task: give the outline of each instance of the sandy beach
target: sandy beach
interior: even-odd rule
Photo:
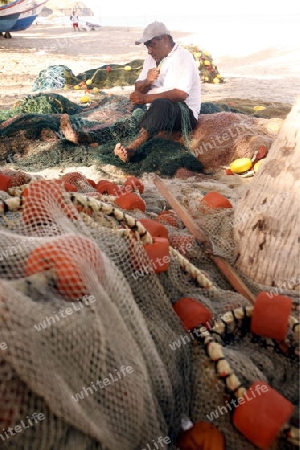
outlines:
[[[13,34],[11,39],[0,38],[0,110],[11,109],[16,102],[33,93],[32,86],[39,73],[51,65],[65,65],[76,75],[90,69],[95,69],[105,64],[125,64],[136,59],[143,59],[146,55],[146,47],[135,44],[135,40],[141,36],[143,27],[102,26],[94,31],[73,32],[70,25],[31,25],[28,30]],[[183,45],[193,45],[210,52],[220,74],[225,78],[226,82],[220,84],[202,83],[202,102],[211,102],[231,99],[254,100],[258,106],[261,102],[277,102],[292,106],[300,90],[300,43],[294,39],[289,40],[286,34],[280,46],[274,32],[260,40],[256,34],[249,41],[237,40],[233,41],[233,35],[226,35],[223,41],[212,37],[211,42],[216,58],[209,45],[201,46],[203,38],[208,45],[207,31],[202,36],[191,28],[191,31],[176,31],[172,32],[175,41]],[[63,89],[54,91],[79,104],[83,92]],[[116,87],[103,91],[129,96],[133,86]],[[121,173],[114,165],[104,169],[113,179]],[[89,173],[91,178],[99,178],[94,167],[81,167],[82,172]],[[52,177],[54,168],[45,168],[43,175]],[[71,171],[72,166],[63,170]],[[226,22],[223,27],[229,27]],[[227,45],[230,40],[232,45]]]
[[[158,442],[168,437],[168,448],[219,448],[253,450],[257,448],[292,449],[286,438],[297,436],[298,429],[287,430],[288,419],[296,427],[299,385],[298,357],[299,268],[296,243],[298,220],[299,165],[296,153],[296,124],[284,121],[300,93],[300,40],[269,34],[265,38],[258,28],[242,35],[243,22],[223,34],[203,20],[205,39],[194,29],[172,31],[174,41],[210,52],[224,83],[201,83],[202,102],[217,102],[225,105],[203,105],[196,128],[187,135],[169,135],[147,140],[126,164],[113,154],[116,143],[121,142],[125,147],[138,128],[135,113],[128,99],[134,85],[106,89],[110,96],[96,90],[95,101],[79,104],[84,91],[65,88],[37,97],[22,104],[57,102],[54,109],[23,109],[24,115],[9,111],[18,101],[38,92],[31,89],[40,72],[52,65],[66,65],[75,75],[108,64],[126,64],[146,56],[146,47],[134,45],[144,28],[105,25],[94,31],[73,32],[71,25],[36,25],[7,39],[0,35],[0,110],[8,119],[0,123],[0,383],[3,392],[0,416],[3,449],[72,450],[162,448]],[[227,400],[234,396],[237,409],[259,385],[267,398],[257,397],[250,408],[234,411]],[[19,435],[22,422],[30,416],[46,419],[40,426],[32,418],[33,429]],[[260,292],[265,300],[254,311],[251,307]],[[273,143],[284,126],[279,146]],[[125,381],[121,376],[123,368],[129,371]],[[261,279],[248,272],[253,267]],[[82,107],[65,102],[64,96]],[[282,294],[276,303],[275,293]],[[247,428],[244,414],[249,415]]]
[[[107,64],[119,63],[124,64],[136,59],[143,59],[146,54],[145,46],[137,46],[134,42],[142,34],[142,28],[104,26],[95,31],[83,31],[75,34],[70,27],[65,25],[33,25],[28,30],[13,34],[12,39],[5,39],[0,36],[0,109],[9,109],[19,99],[32,93],[32,84],[42,70],[51,65],[63,64],[70,68],[75,75],[81,72]],[[293,103],[300,90],[300,46],[293,41],[288,46],[285,39],[282,46],[272,46],[269,39],[260,45],[256,38],[241,55],[241,49],[235,42],[230,49],[221,44],[217,47],[214,41],[211,46],[216,50],[216,58],[209,45],[201,46],[201,36],[195,32],[173,31],[173,36],[176,41],[183,45],[193,44],[204,50],[210,51],[221,75],[226,78],[226,83],[215,85],[206,83],[202,84],[202,95],[203,101],[213,101],[225,98],[259,99],[271,102]],[[64,95],[75,101],[80,98],[80,93],[63,91]],[[113,91],[126,95],[132,90],[132,86],[120,89],[114,87]]]

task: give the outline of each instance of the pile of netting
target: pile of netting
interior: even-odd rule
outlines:
[[[137,78],[142,68],[143,60],[134,60],[127,64],[118,64],[104,65],[96,69],[90,69],[85,72],[75,75],[67,66],[61,65],[53,65],[41,71],[36,79],[33,83],[32,90],[35,91],[39,91],[61,89],[65,87],[71,89],[92,89],[95,87],[103,89],[106,88],[111,88],[115,86],[122,86],[133,85]],[[86,85],[86,81],[90,80],[91,82]]]
[[[0,111],[0,157],[3,162],[12,162],[24,170],[37,170],[58,165],[64,166],[78,164],[103,166],[108,164],[113,165],[126,173],[138,175],[147,172],[157,172],[162,175],[173,176],[182,167],[198,173],[203,171],[203,167],[208,170],[229,164],[236,158],[251,157],[262,146],[268,151],[282,124],[282,119],[276,118],[270,119],[243,113],[242,103],[238,103],[238,109],[234,104],[206,102],[202,104],[197,128],[193,133],[182,136],[174,135],[159,136],[149,140],[139,148],[130,164],[125,164],[113,154],[115,143],[121,142],[125,145],[136,137],[138,130],[138,124],[145,111],[142,107],[132,110],[132,106],[127,96],[109,95],[101,91],[94,102],[87,106],[79,105],[58,94],[36,94],[25,98],[9,111]],[[265,111],[272,110],[272,106],[266,104]],[[64,125],[66,118],[69,125]]]
[[[52,65],[41,71],[33,83],[32,91],[40,91],[67,88],[66,89],[90,90],[91,91],[96,88],[105,89],[111,88],[115,86],[124,86],[133,85],[141,72],[143,64],[143,60],[138,59],[125,64],[106,64],[94,69],[90,69],[84,72],[75,75],[70,68],[64,65]],[[193,55],[197,65],[202,82],[211,83],[221,83],[226,81],[219,72],[217,67],[213,60],[212,56],[209,52],[201,50],[196,46],[191,45],[186,47]]]
[[[284,351],[275,340],[254,334],[250,327],[253,310],[250,301],[232,290],[227,281],[148,179],[127,178],[116,183],[106,180],[90,180],[79,172],[66,173],[56,180],[45,180],[12,170],[1,171],[0,202],[0,339],[1,351],[0,374],[0,436],[1,448],[18,450],[83,449],[133,450],[163,448],[186,450],[203,448],[235,450],[254,450],[258,448],[233,425],[232,410],[227,406],[234,395],[242,396],[258,380],[269,390],[263,408],[269,405],[265,414],[272,415],[273,389],[297,408],[299,397],[298,345],[294,335],[300,331],[293,312],[285,342],[288,351]],[[232,228],[234,208],[239,196],[237,188],[228,197],[233,208],[213,210],[201,202],[206,192],[214,188],[206,183],[188,197],[183,183],[175,194],[199,221],[211,241],[216,255],[221,255],[233,264],[236,254]],[[198,327],[195,334],[184,326],[176,313],[178,305],[188,297],[204,310],[206,327]],[[275,440],[272,449],[293,450],[294,430],[288,425]],[[187,422],[212,424],[210,429],[200,433],[196,441],[182,432],[182,425]],[[253,397],[252,416],[258,417],[254,429],[260,426],[259,437],[271,426],[261,412],[260,400]],[[265,288],[249,282],[248,286],[255,295]],[[287,293],[296,305],[293,292]],[[251,437],[256,434],[248,424]],[[207,439],[211,446],[201,446]]]

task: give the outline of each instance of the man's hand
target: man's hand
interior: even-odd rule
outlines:
[[[146,94],[151,88],[152,83],[157,79],[161,71],[157,68],[152,68],[147,72],[147,76],[145,80],[136,81],[135,86],[135,90],[143,94]]]
[[[131,103],[136,104],[145,104],[146,102],[145,100],[146,94],[143,94],[138,91],[135,91],[130,94],[130,99]]]
[[[157,68],[153,68],[149,70],[147,74],[147,82],[149,83],[153,83],[158,77],[160,73],[160,70]]]

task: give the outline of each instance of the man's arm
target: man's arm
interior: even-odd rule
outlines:
[[[153,84],[146,79],[145,80],[141,80],[136,82],[135,85],[135,90],[140,93],[145,94],[151,89],[151,85]]]
[[[146,79],[142,80],[136,81],[135,86],[135,90],[143,94],[147,93],[151,88],[152,84],[157,78],[158,77],[160,72],[159,69],[155,68],[151,68],[153,69],[148,70]]]
[[[189,95],[185,92],[181,90],[177,89],[174,89],[166,91],[160,93],[152,94],[143,93],[140,91],[135,91],[130,94],[130,101],[134,104],[144,104],[151,103],[155,100],[159,98],[165,98],[170,100],[174,102],[181,102],[185,101],[188,96]]]

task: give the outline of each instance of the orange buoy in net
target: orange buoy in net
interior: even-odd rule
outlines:
[[[161,237],[153,237],[153,244],[144,244],[144,248],[148,256],[151,261],[153,269],[154,269],[155,273],[160,273],[168,270],[169,266],[170,259],[169,250],[169,243],[167,238]]]
[[[78,219],[77,211],[73,205],[68,204],[67,205],[63,196],[63,191],[60,182],[47,180],[37,180],[30,183],[24,190],[22,194],[24,205],[22,212],[22,218],[25,224],[48,224],[53,222],[53,213],[57,214],[58,209],[69,218],[74,219]]]
[[[275,440],[280,432],[282,427],[290,418],[294,410],[294,406],[285,398],[264,381],[257,381],[248,388],[243,396],[238,398],[238,404],[233,413],[233,424],[246,438],[260,449],[265,450],[269,449],[271,445]]]
[[[139,219],[139,221],[151,235],[153,237],[161,237],[168,238],[168,231],[166,227],[162,224],[150,219],[142,218],[143,219]]]
[[[10,176],[0,173],[0,191],[7,191],[12,185],[12,178]]]
[[[53,270],[55,274],[57,290],[64,296],[66,300],[77,300],[88,293],[88,288],[84,273],[88,270],[92,277],[96,277],[98,282],[102,281],[104,273],[104,265],[101,251],[95,243],[87,238],[77,235],[64,235],[54,238],[34,249],[29,256],[25,265],[25,274],[28,276],[48,270]]]
[[[200,201],[200,209],[202,204],[205,207],[213,209],[222,208],[232,208],[232,205],[228,199],[224,196],[218,192],[214,191],[211,191],[204,195],[204,196]]]
[[[86,192],[90,190],[91,185],[85,176],[79,172],[68,172],[70,173],[63,174],[60,179],[62,181],[66,183],[70,183],[76,186],[78,192]]]
[[[131,176],[127,178],[124,183],[125,191],[128,192],[138,190],[140,194],[143,194],[144,190],[144,185],[138,178],[134,176]]]
[[[155,220],[159,222],[168,224],[174,227],[180,227],[181,225],[181,220],[173,210],[167,210],[160,212],[155,218]]]
[[[210,423],[202,421],[197,422],[190,428],[181,432],[178,437],[176,445],[180,450],[225,450],[225,443],[226,443],[224,435],[218,430],[216,426]]]
[[[97,185],[97,184],[94,180],[87,178],[86,180],[92,187],[96,189]]]
[[[292,302],[290,298],[282,295],[275,295],[274,297],[266,292],[260,292],[257,296],[254,305],[253,314],[251,322],[251,331],[255,334],[277,340],[283,340],[286,336],[289,324],[289,318],[292,308]]]
[[[192,330],[200,325],[204,325],[210,321],[213,316],[209,309],[208,309],[194,298],[187,297],[183,297],[177,301],[173,304],[173,308],[176,313],[179,317],[184,326],[188,330]]]
[[[112,182],[108,180],[100,180],[97,184],[96,188],[97,192],[101,194],[105,194],[115,196],[119,196],[121,192],[119,186]]]
[[[74,184],[70,183],[64,183],[64,187],[67,192],[77,192],[77,188]]]
[[[143,199],[138,195],[134,193],[130,192],[127,193],[121,194],[120,196],[116,198],[115,203],[121,208],[127,210],[131,210],[138,209],[144,213],[146,209],[146,205]]]
[[[169,238],[170,244],[171,246],[177,250],[184,256],[186,256],[192,248],[196,246],[196,242],[195,238],[191,235],[184,234],[179,232],[177,233],[171,233]]]

